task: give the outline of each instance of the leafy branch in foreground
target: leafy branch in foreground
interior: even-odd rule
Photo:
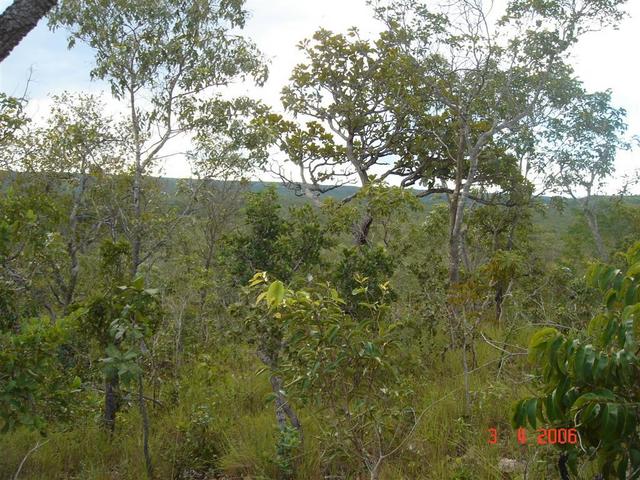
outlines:
[[[587,275],[588,282],[603,293],[604,310],[592,319],[586,332],[579,335],[564,335],[554,328],[543,328],[532,337],[529,349],[530,358],[537,366],[541,375],[539,379],[542,392],[539,396],[521,400],[515,405],[513,420],[515,426],[529,425],[533,428],[542,423],[560,427],[575,427],[579,434],[579,444],[562,446],[561,463],[566,463],[574,474],[578,475],[578,462],[593,463],[604,478],[633,479],[640,478],[640,441],[637,425],[640,390],[637,381],[640,365],[638,338],[640,326],[640,243],[636,243],[625,255],[626,271],[602,264],[593,264]]]

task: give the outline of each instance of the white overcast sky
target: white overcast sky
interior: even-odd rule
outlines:
[[[286,83],[292,67],[303,59],[295,45],[321,27],[344,33],[350,26],[358,26],[364,36],[374,35],[380,27],[372,18],[365,0],[247,0],[246,7],[252,14],[244,33],[255,41],[271,62],[269,82],[261,89],[247,87],[246,93],[262,99],[275,107],[279,107],[279,91]],[[87,46],[79,46],[69,51],[66,47],[66,33],[60,30],[53,33],[49,31],[43,20],[0,65],[0,91],[13,95],[22,95],[27,78],[31,77],[28,94],[31,114],[36,117],[47,114],[50,95],[67,91],[102,91],[103,85],[89,80],[89,73],[92,63],[92,52]],[[582,40],[575,53],[573,65],[589,90],[612,89],[615,105],[624,107],[628,113],[629,134],[640,134],[640,0],[628,0],[627,10],[629,17],[624,20],[619,29],[592,33]],[[620,153],[618,160],[619,175],[639,167],[640,151],[636,153]],[[189,174],[188,166],[181,158],[173,157],[165,166],[164,174],[170,176],[185,176]],[[0,0],[0,12],[10,4],[12,0]]]

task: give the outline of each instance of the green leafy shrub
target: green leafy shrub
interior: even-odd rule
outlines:
[[[578,461],[595,461],[596,468],[606,478],[633,479],[640,478],[640,439],[637,428],[640,391],[637,380],[640,370],[639,346],[640,320],[640,243],[636,243],[625,255],[627,267],[625,271],[603,264],[593,265],[587,275],[588,282],[603,294],[604,309],[591,320],[586,332],[577,335],[563,334],[551,327],[542,328],[532,337],[529,349],[530,359],[539,367],[541,395],[519,401],[515,406],[513,420],[515,426],[529,425],[534,429],[540,424],[578,429],[579,443],[559,445],[564,452],[563,457],[574,474],[578,474]]]
[[[80,379],[66,375],[59,349],[67,339],[75,321],[74,317],[58,319],[54,325],[46,319],[33,319],[23,321],[19,326],[19,331],[0,333],[0,432],[6,433],[22,426],[44,431],[48,420],[54,418],[61,421],[69,412],[72,395],[80,385]]]
[[[324,459],[327,472],[337,475],[360,470],[368,471],[372,479],[379,478],[381,468],[387,458],[398,452],[403,444],[403,440],[416,419],[408,400],[412,392],[405,384],[400,373],[403,358],[399,340],[403,324],[390,314],[391,293],[387,282],[375,286],[376,298],[369,296],[372,286],[367,278],[359,276],[351,297],[362,313],[356,315],[347,308],[347,303],[336,289],[325,283],[299,290],[288,289],[279,281],[268,283],[265,277],[256,275],[252,284],[263,289],[257,299],[262,323],[278,326],[279,362],[272,366],[273,373],[282,377],[287,390],[288,397],[317,411],[322,419],[322,441],[327,453]],[[352,460],[356,458],[361,460],[360,466]]]

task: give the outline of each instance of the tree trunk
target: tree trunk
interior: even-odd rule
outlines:
[[[142,215],[141,214],[141,171],[140,167],[136,164],[136,170],[134,174],[133,186],[133,190],[132,194],[133,198],[133,207],[134,213],[131,244],[132,252],[131,279],[136,277],[140,263],[141,253],[141,226],[140,224]]]
[[[57,0],[15,0],[0,16],[0,62],[4,60],[19,43],[56,4]]]
[[[73,196],[73,204],[69,218],[69,236],[67,244],[67,252],[69,256],[69,279],[64,294],[64,310],[65,314],[69,314],[69,307],[73,301],[78,280],[79,272],[79,264],[78,253],[80,249],[77,236],[78,236],[79,213],[86,188],[88,177],[85,171],[84,164],[81,172],[79,184]]]
[[[272,375],[270,380],[274,394],[275,394],[276,416],[278,423],[280,429],[284,429],[286,425],[283,421],[283,413],[288,418],[291,424],[298,432],[300,436],[300,440],[302,441],[302,427],[297,415],[285,397],[283,391],[283,384],[282,379],[278,376]]]
[[[381,462],[377,462],[370,471],[370,480],[379,480],[380,468]]]
[[[149,420],[144,395],[142,374],[140,374],[138,378],[138,395],[139,407],[142,420],[143,430],[143,450],[145,462],[147,478],[149,479],[153,478],[153,467],[149,447]]]
[[[587,223],[591,231],[594,241],[599,259],[605,262],[608,260],[608,255],[602,238],[597,219],[595,212],[590,207],[586,207],[584,212]]]
[[[463,337],[462,354],[463,372],[464,394],[464,417],[469,419],[471,411],[471,403],[470,380],[470,372],[467,355],[467,341],[466,322],[462,322],[464,323],[462,337]]]
[[[276,375],[271,375],[270,381],[275,398],[275,408],[276,420],[278,424],[278,428],[283,431],[286,427],[286,421],[288,417],[290,424],[298,431],[301,442],[303,439],[303,433],[301,424],[295,412],[285,397],[282,379]],[[277,361],[274,357],[258,349],[257,354],[261,361],[272,370],[276,367]]]
[[[461,134],[458,140],[458,154],[456,160],[456,173],[455,186],[449,204],[449,215],[450,219],[449,232],[449,287],[459,282],[459,274],[461,259],[462,227],[463,227],[462,216],[464,212],[464,204],[465,200],[462,181],[462,170],[464,162],[463,138]]]
[[[496,285],[495,292],[494,303],[495,301],[495,320],[497,324],[501,324],[502,311],[502,307],[504,299],[504,286],[502,281],[498,281]]]
[[[366,213],[362,220],[358,223],[354,224],[353,230],[354,240],[355,245],[362,246],[368,244],[368,237],[369,231],[373,221],[373,217],[368,213]]]
[[[129,94],[130,98],[130,110],[134,147],[134,165],[132,193],[133,213],[133,218],[131,232],[131,249],[132,253],[131,266],[131,280],[136,277],[141,260],[142,228],[141,230],[142,214],[141,196],[142,194],[142,180],[144,167],[142,161],[142,149],[140,133],[140,122],[136,105],[136,101],[134,87],[130,86]]]
[[[568,460],[568,455],[564,452],[563,451],[560,455],[558,462],[558,468],[560,475],[561,480],[570,480],[570,477],[567,464]]]
[[[116,419],[117,412],[119,408],[119,380],[116,374],[114,377],[106,377],[105,382],[104,412],[103,423],[104,427],[111,433],[113,433],[115,429]]]

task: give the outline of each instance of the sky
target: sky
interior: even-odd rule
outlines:
[[[246,7],[251,15],[244,34],[254,40],[270,62],[270,75],[265,87],[241,86],[239,90],[278,108],[280,91],[286,83],[293,67],[304,59],[297,48],[298,42],[309,37],[320,27],[343,33],[352,26],[357,26],[365,37],[375,35],[381,27],[373,18],[365,0],[247,0]],[[0,90],[8,94],[22,96],[28,81],[29,113],[35,118],[45,116],[51,103],[50,96],[64,91],[97,93],[105,90],[104,84],[90,81],[89,74],[93,60],[91,49],[81,44],[67,51],[67,34],[62,29],[51,33],[45,21],[41,22],[0,65]],[[629,15],[617,29],[591,33],[582,39],[575,52],[573,66],[589,90],[613,90],[613,103],[626,109],[630,135],[640,134],[640,64],[637,60],[640,46],[640,0],[629,0],[627,8]],[[618,156],[618,176],[607,190],[614,193],[623,175],[638,168],[639,152],[621,152]],[[189,176],[189,169],[185,161],[173,155],[163,169],[163,174],[176,177]],[[0,12],[10,4],[12,0],[0,0]],[[116,111],[117,107],[112,104],[111,108]]]

